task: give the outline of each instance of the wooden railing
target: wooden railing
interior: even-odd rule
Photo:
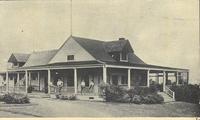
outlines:
[[[164,92],[170,96],[170,97],[174,99],[172,100],[175,100],[175,92],[171,90],[168,86],[165,86],[165,91]]]

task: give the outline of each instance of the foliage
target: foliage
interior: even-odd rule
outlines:
[[[56,98],[62,100],[76,100],[76,98],[77,100],[76,95],[67,95],[69,96],[65,95],[56,95]]]
[[[122,102],[127,103],[144,104],[151,104],[162,103],[164,101],[163,97],[157,94],[157,88],[154,86],[147,88],[149,87],[135,87],[134,89],[126,90],[119,86],[109,85],[101,85],[100,88],[100,90],[102,90],[105,92],[102,92],[101,96],[106,100],[104,101],[113,102]]]
[[[118,102],[122,101],[123,97],[126,93],[126,90],[119,86],[111,85],[102,85],[101,87],[100,85],[100,89],[104,92],[102,92],[101,96],[103,96],[103,98],[107,101],[113,101]]]
[[[4,95],[3,101],[8,104],[21,104],[30,103],[30,101],[28,97],[27,96],[23,94],[12,93],[8,93]]]
[[[31,86],[28,86],[27,91],[28,93],[32,93],[32,90],[35,89]]]
[[[200,89],[198,85],[188,85],[178,86],[174,85],[170,88],[174,91],[175,91],[175,100],[178,101],[183,101],[187,102],[194,103],[198,104],[200,99]]]

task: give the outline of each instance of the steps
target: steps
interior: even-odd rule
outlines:
[[[51,97],[47,94],[43,93],[36,93],[32,92],[34,93],[30,93],[26,94],[29,96],[27,97],[34,98],[47,98]]]
[[[174,102],[176,100],[172,100],[174,99],[170,97],[170,96],[163,92],[158,92],[158,94],[162,96],[164,98],[164,102]]]
[[[86,100],[89,101],[87,100],[92,101],[104,101],[103,98],[98,97],[100,96],[94,95],[79,95],[81,94],[77,95],[77,99],[80,100]]]

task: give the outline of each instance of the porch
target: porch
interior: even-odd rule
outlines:
[[[158,84],[162,86],[162,90],[168,94],[172,97],[174,97],[174,93],[170,90],[168,86],[175,84],[179,85],[188,83],[189,75],[189,70],[170,69],[166,68],[140,67],[128,66],[106,65],[100,65],[98,66],[92,66],[66,67],[62,67],[36,68],[20,70],[11,70],[6,73],[6,92],[21,92],[28,93],[28,89],[31,85],[33,92],[37,92],[49,94],[56,94],[57,83],[58,79],[62,80],[64,84],[60,92],[65,95],[70,94],[74,94],[81,95],[81,88],[80,84],[83,79],[85,82],[85,87],[82,92],[82,95],[98,96],[99,92],[99,84],[104,83],[122,86],[127,89],[132,88],[136,86],[141,86],[148,87],[152,85]],[[89,86],[91,81],[94,81],[94,86],[91,90]]]

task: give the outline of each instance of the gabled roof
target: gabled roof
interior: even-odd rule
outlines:
[[[133,50],[128,40],[109,41],[108,42],[96,40],[86,38],[82,38],[73,36],[71,37],[75,40],[85,49],[94,57],[98,60],[105,62],[116,62],[109,54],[109,52],[119,52],[123,50],[124,48],[128,47],[128,51],[133,54],[130,54],[129,57],[129,62],[137,64],[145,64],[140,58],[135,55]]]
[[[125,48],[127,48],[129,52],[133,52],[133,50],[128,40],[116,40],[118,41],[114,41],[104,42],[104,47],[107,52],[119,52],[123,50]]]
[[[28,59],[30,55],[31,54],[19,53],[12,53],[9,59],[8,58],[8,62],[26,62]]]
[[[95,59],[102,61],[116,61],[105,51],[104,46],[104,42],[102,41],[89,39],[87,38],[73,37],[75,36],[71,37],[78,42],[84,49],[94,57],[95,57]]]
[[[57,52],[59,50],[49,50],[47,51],[33,52],[30,56],[26,63],[25,63],[24,67],[30,66],[45,65],[49,63],[49,62],[52,58]]]
[[[137,55],[133,53],[129,53],[128,56],[128,60],[130,63],[139,64],[147,64],[142,60],[140,59]]]

